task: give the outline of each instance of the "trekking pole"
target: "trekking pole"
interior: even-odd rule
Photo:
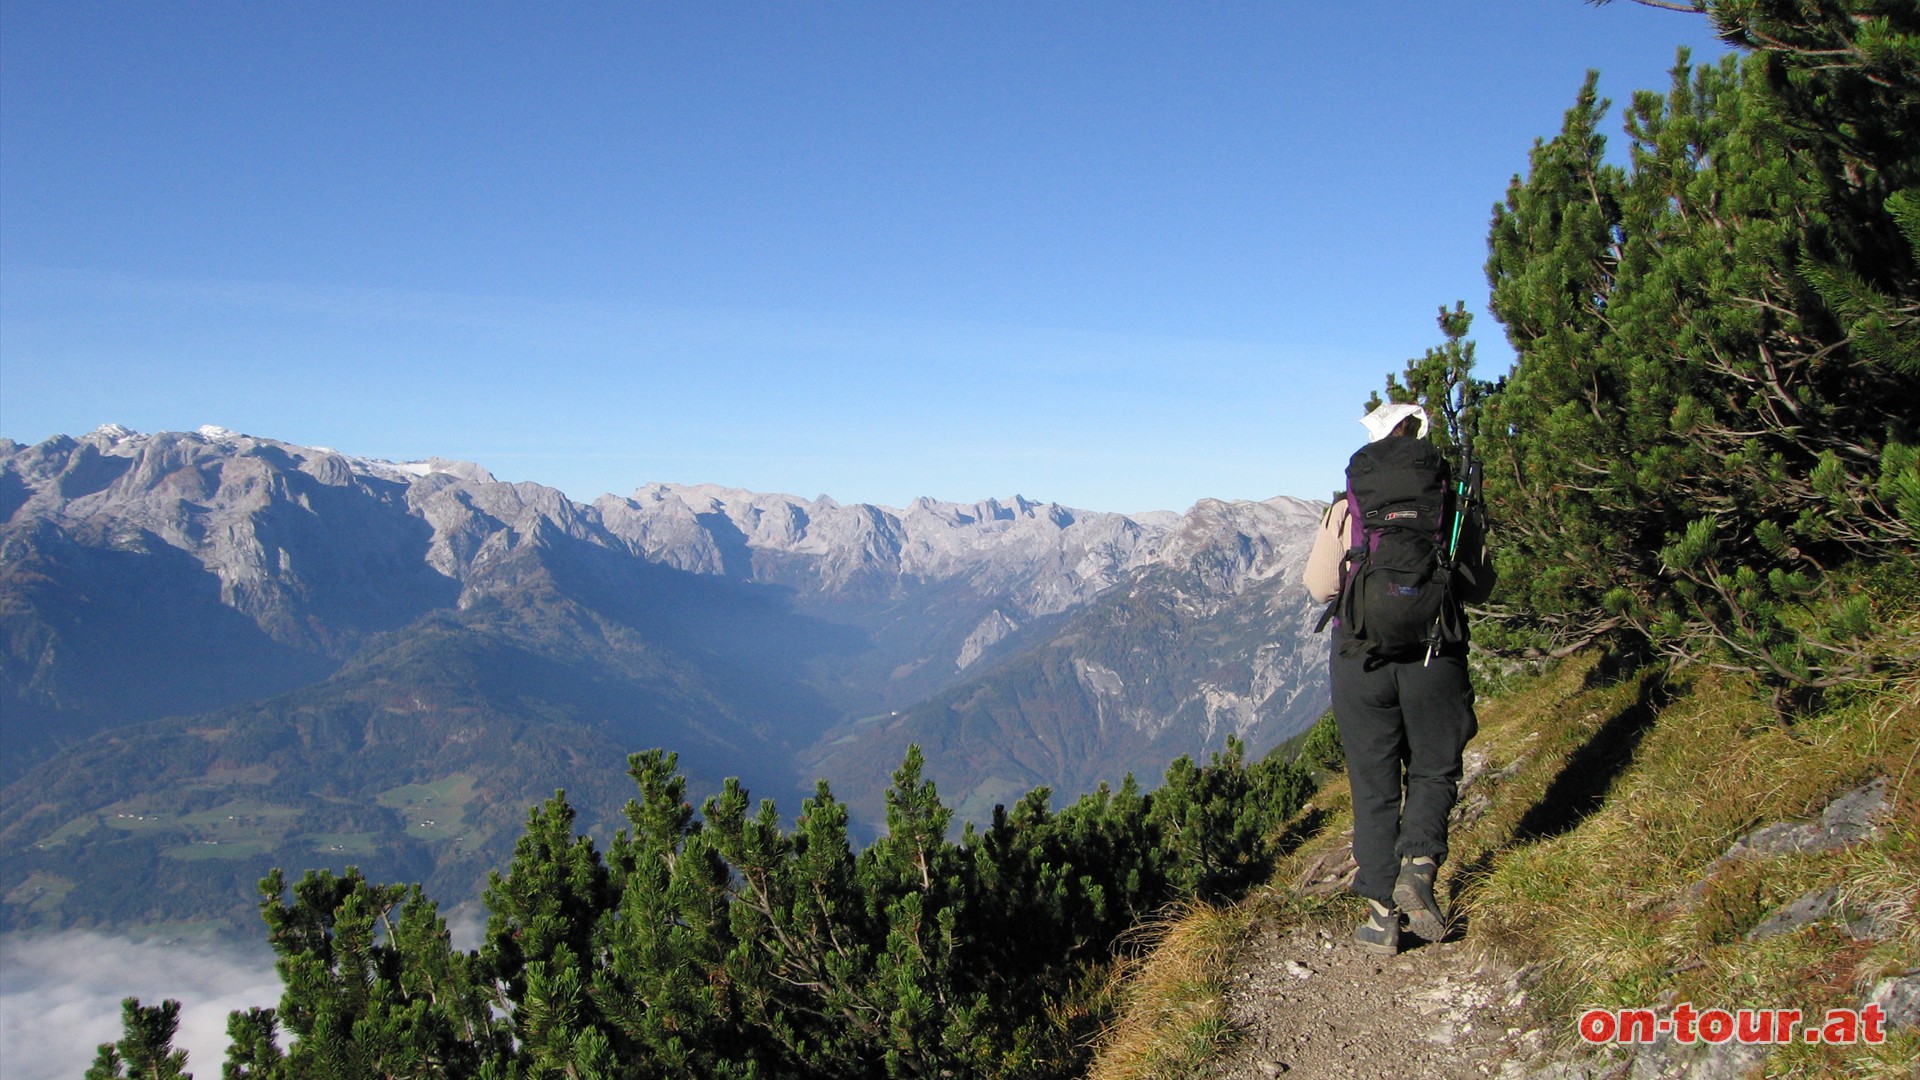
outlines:
[[[1457,564],[1464,520],[1471,506],[1479,497],[1480,465],[1472,458],[1470,446],[1463,446],[1462,459],[1462,475],[1455,488],[1455,510],[1447,550],[1447,568],[1450,575]],[[1440,643],[1440,625],[1445,616],[1444,610],[1437,618],[1428,640],[1428,649],[1423,666],[1430,666]]]

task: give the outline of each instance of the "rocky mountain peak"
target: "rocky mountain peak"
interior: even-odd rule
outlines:
[[[1299,573],[1310,550],[1322,505],[1284,496],[1258,502],[1201,499],[1170,528],[1154,556],[1156,564],[1191,569],[1209,589],[1223,593],[1237,592],[1248,584],[1288,572]]]
[[[1172,567],[1205,607],[1298,568],[1305,559],[1319,505],[1284,497],[1261,502],[1202,500],[1187,512],[1134,515],[1081,510],[1018,495],[961,503],[919,497],[903,509],[702,484],[654,483],[583,505],[540,483],[503,483],[478,464],[442,458],[396,463],[207,427],[198,431],[143,434],[121,425],[105,425],[80,438],[62,436],[0,453],[0,539],[12,560],[51,565],[102,545],[163,560],[183,594],[206,588],[209,600],[242,617],[279,646],[340,660],[366,637],[447,607],[460,609],[535,580],[597,548],[613,567],[624,556],[686,573],[788,588],[802,609],[834,619],[873,620],[900,693],[916,692],[1022,645],[1047,619],[1078,610],[1142,570]]]

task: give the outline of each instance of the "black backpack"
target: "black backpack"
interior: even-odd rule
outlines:
[[[1446,527],[1452,507],[1451,471],[1445,457],[1425,438],[1389,435],[1354,452],[1347,469],[1347,498],[1350,520],[1349,547],[1341,567],[1341,589],[1320,619],[1316,632],[1337,614],[1349,641],[1342,646],[1387,659],[1405,659],[1446,643],[1466,640],[1464,620],[1450,590],[1454,570],[1446,550]]]

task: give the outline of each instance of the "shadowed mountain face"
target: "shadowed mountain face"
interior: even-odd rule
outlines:
[[[374,875],[436,882],[451,903],[474,895],[486,869],[504,864],[527,807],[562,786],[602,835],[625,797],[624,755],[658,745],[678,752],[696,793],[734,774],[791,813],[821,775],[871,823],[907,742],[921,742],[946,798],[975,820],[1037,784],[1069,797],[1132,769],[1150,784],[1173,756],[1215,749],[1232,733],[1262,750],[1308,725],[1324,706],[1323,649],[1297,583],[1319,507],[1296,500],[1199,504],[1185,515],[1093,513],[1019,499],[964,505],[919,500],[904,510],[694,486],[654,485],[584,506],[540,484],[503,484],[468,462],[376,462],[217,430],[149,435],[108,428],[27,447],[0,441],[0,724],[0,916],[8,924],[134,923],[251,913],[251,883],[269,866],[359,865]],[[212,880],[218,900],[188,900]]]

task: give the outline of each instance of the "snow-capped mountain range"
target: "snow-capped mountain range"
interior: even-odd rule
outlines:
[[[456,713],[582,725],[619,753],[657,743],[686,751],[708,782],[727,772],[757,777],[771,795],[803,789],[819,773],[869,813],[905,740],[946,746],[929,765],[950,800],[976,816],[1017,788],[1044,783],[1066,798],[1123,769],[1151,770],[1239,735],[1258,751],[1302,729],[1324,706],[1324,642],[1307,634],[1313,616],[1297,583],[1322,505],[1285,496],[1255,503],[1203,500],[1183,514],[1117,515],[1014,497],[962,504],[920,499],[899,509],[700,485],[650,484],[583,505],[542,484],[500,482],[478,464],[441,459],[394,463],[218,429],[146,434],[111,425],[27,447],[0,439],[0,626],[4,626],[5,778],[15,787],[135,726],[210,715],[237,731],[303,694],[318,713],[421,677],[421,641],[510,650],[522,660],[489,660],[492,677],[561,664],[567,675],[490,690],[485,678],[445,687],[445,708],[420,707],[429,727]],[[997,734],[980,746],[971,721],[990,699]],[[437,766],[429,754],[399,771],[427,784]],[[529,793],[497,790],[502,806]],[[16,826],[6,843],[33,838]]]

